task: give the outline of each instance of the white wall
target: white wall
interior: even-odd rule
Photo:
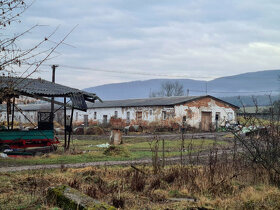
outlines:
[[[236,115],[235,110],[231,107],[225,104],[220,103],[215,100],[211,99],[208,98],[207,100],[203,101],[195,101],[191,103],[187,103],[183,105],[179,105],[175,106],[175,109],[176,117],[181,119],[181,121],[185,115],[186,117],[186,124],[196,128],[200,128],[200,124],[202,117],[202,112],[211,112],[212,116],[212,124],[215,125],[216,121],[215,116],[216,118],[216,113],[220,113],[219,114],[218,126],[224,126],[226,121],[230,122],[231,123],[235,123],[236,121]]]
[[[177,105],[173,107],[156,106],[152,107],[127,107],[123,108],[119,107],[105,108],[89,108],[87,112],[75,110],[73,116],[73,122],[84,122],[84,115],[88,115],[88,121],[98,121],[99,123],[103,123],[103,115],[107,115],[107,122],[110,122],[111,117],[115,116],[115,110],[118,114],[118,118],[125,120],[127,119],[127,112],[130,112],[130,121],[136,120],[136,115],[137,111],[142,111],[142,120],[148,122],[159,121],[163,119],[163,111],[167,112],[167,118],[172,119],[179,123],[181,123],[184,116],[186,116],[186,123],[193,127],[200,128],[200,125],[202,112],[212,112],[212,120],[213,126],[215,123],[215,117],[216,113],[220,113],[219,122],[218,121],[219,126],[224,125],[225,121],[234,122],[236,121],[236,114],[234,109],[226,104],[208,97],[209,98],[205,98],[191,102],[185,104]],[[32,122],[37,123],[37,111],[24,111],[24,113]],[[28,123],[29,121],[19,112],[15,112],[15,121],[18,121],[22,123]],[[6,121],[6,113],[4,110],[0,115],[0,121]],[[66,114],[70,115],[72,110],[68,109]],[[96,119],[94,119],[94,114],[96,111]]]
[[[84,120],[84,115],[88,115],[88,120],[98,121],[100,123],[104,122],[103,121],[103,116],[106,115],[109,123],[110,118],[115,116],[115,112],[116,110],[118,115],[117,117],[122,119],[125,120],[127,119],[127,114],[129,111],[130,115],[130,121],[135,120],[136,120],[136,113],[138,112],[142,112],[142,120],[145,121],[151,122],[159,120],[163,119],[162,118],[162,111],[166,111],[168,113],[173,111],[174,113],[174,108],[172,107],[127,107],[123,108],[119,107],[113,107],[109,108],[91,108],[86,112],[75,110],[74,113],[73,117],[74,121],[78,121],[83,122]],[[96,112],[96,119],[94,119],[94,112]],[[70,110],[66,113],[70,115]]]

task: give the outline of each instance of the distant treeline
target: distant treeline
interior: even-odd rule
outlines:
[[[222,97],[218,97],[221,99],[235,105],[240,107],[244,105],[245,106],[255,106],[254,100],[256,102],[258,106],[266,106],[271,105],[271,102],[279,101],[280,99],[280,95],[269,96],[267,95],[259,95],[255,96],[240,96]]]

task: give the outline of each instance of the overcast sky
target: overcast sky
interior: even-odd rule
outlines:
[[[47,25],[38,28],[24,38],[21,44],[25,46],[30,46],[51,32],[59,25],[58,31],[51,40],[57,42],[77,24],[79,25],[71,34],[66,41],[67,45],[61,45],[52,56],[57,56],[45,64],[59,64],[57,71],[57,82],[79,88],[84,88],[103,84],[155,78],[189,78],[207,80],[223,76],[268,69],[280,69],[280,0],[141,0],[37,0],[22,16],[22,22],[14,26],[18,32],[37,24]],[[46,65],[40,68],[42,72],[33,76],[51,79],[50,67]]]

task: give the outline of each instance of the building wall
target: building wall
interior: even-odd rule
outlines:
[[[219,101],[213,99],[209,97],[210,98],[204,98],[200,100],[193,101],[185,104],[175,106],[175,114],[178,121],[182,120],[185,115],[186,120],[186,124],[190,126],[196,128],[201,128],[202,112],[211,112],[211,117],[212,127],[214,128],[216,125],[216,114],[220,115],[217,122],[219,127],[220,126],[224,126],[227,121],[230,123],[235,123],[236,121],[236,109],[226,104]]]
[[[171,121],[181,124],[184,118],[185,118],[187,125],[197,128],[201,128],[202,112],[211,112],[211,121],[213,129],[216,125],[216,114],[219,114],[218,126],[224,126],[226,121],[232,123],[236,121],[236,109],[220,101],[212,99],[211,97],[207,97],[180,105],[170,106],[134,107],[127,107],[123,108],[119,107],[105,108],[89,108],[87,112],[75,110],[73,116],[73,122],[78,122],[83,123],[86,117],[89,122],[96,121],[94,122],[103,123],[104,115],[107,115],[107,123],[109,123],[110,119],[117,114],[116,118],[121,118],[124,122],[131,123],[139,123],[139,120],[137,118],[137,112],[142,112],[142,118],[141,123],[159,122],[167,124]],[[33,123],[37,123],[37,110],[32,111],[24,111],[24,113]],[[23,123],[30,123],[20,112],[15,112],[15,121]],[[57,111],[55,120],[63,124],[63,110],[62,110],[58,112]],[[6,121],[6,112],[2,111],[0,114],[0,121]],[[70,115],[72,110],[68,109],[66,114]],[[128,118],[128,112],[129,114],[129,121]]]
[[[17,122],[23,123],[23,124],[32,122],[37,124],[37,112],[36,110],[34,111],[23,111],[23,115],[21,112],[15,111],[14,114],[14,120]],[[7,112],[5,111],[0,112],[0,122],[7,121]],[[12,116],[10,113],[9,119],[12,120]],[[25,115],[26,117],[23,116]],[[27,117],[28,119],[25,118]]]
[[[103,123],[103,116],[107,114],[107,121],[108,123],[111,118],[111,117],[115,117],[123,119],[123,120],[132,122],[133,121],[138,121],[137,116],[139,116],[140,115],[136,113],[142,112],[142,121],[152,122],[155,121],[159,121],[164,118],[163,117],[163,112],[165,112],[170,115],[170,113],[175,113],[174,111],[174,107],[162,107],[154,106],[152,107],[126,107],[98,108],[91,108],[86,112],[84,112],[76,110],[74,111],[73,120],[77,122],[83,122],[85,117],[83,116],[87,115],[89,121],[95,121],[101,123]],[[70,114],[70,112],[67,113]],[[129,119],[128,117],[129,114]]]

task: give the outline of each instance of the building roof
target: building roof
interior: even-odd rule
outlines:
[[[16,91],[20,93],[25,93],[29,95],[34,95],[50,97],[62,97],[66,96],[70,97],[71,94],[82,94],[88,98],[99,99],[96,95],[97,94],[87,92],[77,89],[54,83],[38,78],[39,79],[26,78],[16,77],[12,77],[0,76],[0,90],[6,89],[7,88],[11,88]]]
[[[220,99],[208,95],[206,96],[182,96],[168,97],[152,98],[136,99],[116,100],[109,101],[97,102],[93,104],[88,104],[88,108],[100,108],[121,107],[129,107],[158,106],[173,106],[175,105],[193,101],[199,99],[207,97],[210,97],[214,99],[214,100],[218,100],[233,107],[238,108],[240,108],[234,105]]]
[[[23,111],[50,111],[51,109],[51,104],[49,103],[45,103],[41,104],[17,104],[16,106]],[[0,111],[6,111],[6,104],[2,104],[1,106],[0,104]],[[62,107],[56,104],[54,104],[54,110],[56,110],[60,108]],[[16,108],[15,111],[17,110]]]
[[[160,106],[173,106],[175,105],[193,101],[199,99],[206,97],[210,97],[214,99],[222,102],[227,104],[233,107],[238,108],[240,108],[236,106],[209,95],[207,96],[187,96],[169,97],[155,98],[135,99],[117,100],[89,103],[87,104],[88,108],[102,108],[123,107],[127,107]],[[37,111],[48,110],[50,109],[50,105],[49,103],[46,103],[42,104],[21,104],[17,105],[21,110],[26,111]],[[6,109],[6,105],[0,105],[0,111],[5,111]],[[61,107],[62,106],[56,105],[55,106],[55,110]]]
[[[54,83],[41,79],[24,78],[18,77],[10,77],[0,76],[0,92],[5,93],[6,90],[6,95],[22,95],[32,97],[67,97],[71,98],[72,103],[74,107],[83,110],[87,109],[85,101],[95,102],[97,99],[101,101],[99,97],[95,95],[97,94],[87,92],[77,89]]]

